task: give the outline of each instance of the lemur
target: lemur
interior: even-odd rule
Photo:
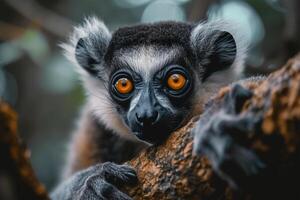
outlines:
[[[240,76],[245,56],[246,45],[233,26],[222,21],[195,23],[190,23],[170,21],[142,24],[120,28],[111,33],[101,20],[91,16],[83,24],[75,28],[68,43],[62,45],[69,60],[74,63],[83,83],[87,98],[79,120],[78,127],[73,135],[64,176],[66,180],[57,187],[52,194],[52,199],[131,199],[116,188],[121,184],[130,184],[136,182],[136,175],[134,170],[128,166],[120,164],[131,158],[144,148],[150,145],[161,143],[175,130],[182,126],[190,119],[201,112],[204,103],[221,87],[235,80]]]

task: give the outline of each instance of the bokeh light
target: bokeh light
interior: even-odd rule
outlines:
[[[6,82],[3,70],[2,71],[0,66],[0,97],[3,97],[4,95],[5,88],[6,86]]]
[[[141,18],[142,23],[143,22],[149,22],[162,21],[169,20],[184,21],[186,18],[185,13],[179,2],[175,1],[167,0],[156,0],[148,5],[145,9]]]
[[[54,93],[64,93],[68,92],[76,86],[77,86],[76,82],[77,78],[77,76],[74,70],[74,66],[68,61],[60,54],[59,55],[53,56],[50,61],[49,60],[43,69],[42,74],[41,84],[43,88],[49,92]]]
[[[132,8],[144,5],[145,4],[146,4],[152,0],[113,0],[116,5],[123,8]]]
[[[219,7],[217,6],[213,6],[209,11],[209,20],[223,19],[224,20],[228,21],[233,24],[235,24],[239,28],[241,33],[243,33],[243,39],[245,39],[249,45],[254,46],[258,43],[264,38],[265,32],[264,26],[261,19],[253,8],[246,3],[244,2],[239,1],[235,1],[233,2],[228,2],[223,4]]]

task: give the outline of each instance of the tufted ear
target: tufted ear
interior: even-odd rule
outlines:
[[[217,71],[228,69],[234,62],[237,56],[237,45],[235,40],[232,34],[227,31],[221,29],[216,25],[212,25],[208,23],[200,24],[195,27],[192,32],[191,37],[191,45],[198,62],[201,66],[201,71],[203,79],[204,80],[212,74]]]
[[[78,70],[80,73],[89,74],[94,76],[98,75],[101,70],[103,59],[111,39],[111,35],[109,31],[103,22],[94,17],[91,17],[86,19],[84,24],[80,26],[74,28],[74,31],[70,38],[69,43],[61,45],[64,49],[67,57],[79,67]]]

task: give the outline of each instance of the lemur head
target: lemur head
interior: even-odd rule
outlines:
[[[121,28],[111,34],[103,23],[95,18],[88,18],[83,26],[76,27],[69,44],[63,45],[69,58],[77,64],[87,91],[89,108],[94,114],[95,118],[102,122],[108,128],[123,135],[135,136],[139,139],[151,143],[157,143],[163,141],[173,131],[184,124],[187,120],[191,118],[198,105],[211,94],[211,89],[215,89],[220,85],[230,82],[235,73],[232,69],[236,60],[240,61],[241,57],[238,52],[238,44],[232,34],[227,31],[221,23],[209,23],[193,24],[178,22],[162,22],[150,24],[145,24]],[[219,75],[222,71],[221,76],[213,77],[214,73]]]

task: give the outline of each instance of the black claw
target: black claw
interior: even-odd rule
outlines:
[[[247,99],[251,98],[253,94],[252,91],[246,88],[239,84],[235,84],[232,89],[232,92],[231,93],[233,98],[239,100]]]
[[[225,98],[224,104],[226,112],[231,114],[235,114],[240,112],[246,100],[247,100],[253,96],[253,92],[251,90],[247,89],[239,84],[235,84],[232,89],[229,93]]]
[[[125,184],[132,185],[136,184],[138,182],[137,175],[134,169],[131,167],[127,165],[118,165],[114,163],[106,162],[108,163],[104,163],[103,170],[104,168],[103,175],[104,179],[110,183],[117,185],[121,185]]]
[[[241,147],[236,147],[235,159],[237,164],[241,167],[247,176],[257,175],[255,174],[260,173],[258,172],[266,166],[264,164],[255,153],[248,149]]]
[[[134,169],[131,167],[127,165],[121,165],[120,168],[120,174],[118,174],[119,178],[120,178],[121,182],[120,181],[121,184],[134,185],[138,183],[138,180],[137,175]]]

